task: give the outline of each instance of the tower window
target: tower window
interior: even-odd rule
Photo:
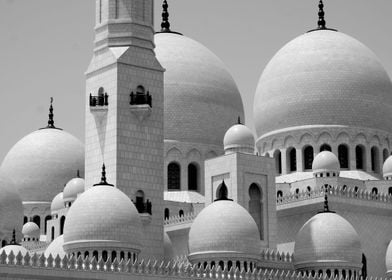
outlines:
[[[188,165],[188,189],[190,190],[197,191],[198,189],[198,168],[195,163],[192,163]]]
[[[332,151],[331,146],[327,144],[324,144],[320,146],[320,152],[324,151],[328,151],[331,152]]]
[[[139,85],[136,89],[136,93],[132,92],[131,91],[130,98],[130,105],[149,105],[151,108],[152,106],[152,97],[149,92],[148,90],[146,94],[146,92],[145,88],[143,86]]]
[[[173,162],[168,165],[168,190],[180,190],[180,165],[174,162]]]
[[[296,149],[292,147],[288,149],[288,165],[289,163],[288,170],[292,172],[293,172],[297,170],[296,161]]]
[[[312,169],[312,165],[314,157],[314,153],[313,148],[312,146],[308,146],[306,147],[305,147],[303,152],[304,164],[304,168],[305,170],[309,170]]]
[[[348,147],[345,145],[339,145],[338,148],[338,157],[341,169],[342,168],[349,168],[349,154]]]

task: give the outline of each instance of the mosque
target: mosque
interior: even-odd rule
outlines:
[[[170,28],[167,0],[163,0],[162,29],[156,33],[153,27],[153,0],[97,0],[94,53],[86,72],[85,143],[55,125],[55,104],[50,103],[48,124],[26,136],[14,145],[3,160],[0,169],[0,279],[306,279],[392,277],[392,124],[388,117],[392,111],[392,84],[389,76],[374,53],[356,39],[326,26],[323,1],[319,1],[318,26],[289,42],[278,51],[262,72],[254,99],[254,119],[256,135],[244,124],[244,108],[238,88],[222,61],[203,45]]]

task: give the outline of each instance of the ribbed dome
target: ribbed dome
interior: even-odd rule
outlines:
[[[392,156],[389,156],[385,161],[383,165],[383,176],[386,177],[392,176]]]
[[[63,192],[57,194],[53,199],[51,203],[51,213],[56,212],[64,208],[65,208],[63,197]]]
[[[342,33],[328,30],[319,30],[301,35],[284,46],[271,60],[265,69],[259,81],[254,102],[254,121],[258,137],[270,132],[286,128],[307,125],[346,125],[356,127],[367,127],[392,132],[392,119],[384,117],[391,114],[392,108],[392,86],[389,76],[373,52],[357,40]]]
[[[63,198],[64,202],[68,202],[73,201],[77,198],[78,194],[80,194],[84,192],[85,184],[85,180],[82,178],[73,178],[75,179],[71,179],[66,185],[63,192]]]
[[[20,252],[22,256],[25,256],[28,252],[28,250],[22,246],[18,245],[8,245],[0,249],[0,256],[3,252],[4,251],[8,256],[11,252],[11,250],[16,257],[19,253]]]
[[[207,143],[221,146],[223,137],[227,129],[236,121],[238,116],[244,117],[244,111],[241,97],[235,82],[220,59],[204,46],[197,42],[187,37],[171,33],[157,33],[155,37],[156,47],[155,51],[159,61],[166,70],[164,77],[164,92],[165,96],[164,105],[164,139],[196,143]]]
[[[359,236],[353,227],[349,222],[339,215],[331,212],[320,213],[314,216],[305,223],[299,231],[295,239],[294,256],[294,265],[296,269],[301,269],[323,267],[327,266],[332,267],[343,265],[347,267],[361,268],[362,254],[361,246]]]
[[[255,145],[255,141],[253,133],[247,126],[240,124],[236,124],[229,128],[225,134],[223,142],[224,144],[224,148],[226,152],[230,150],[243,150],[241,149],[247,150],[250,152],[254,151]]]
[[[64,228],[64,248],[67,253],[76,248],[85,248],[91,246],[108,246],[126,249],[132,249],[139,250],[141,246],[142,230],[141,232],[142,225],[137,211],[132,201],[125,194],[115,187],[103,185],[90,188],[80,195],[71,207],[68,212]]]
[[[21,232],[23,223],[23,216],[24,218],[22,201],[12,181],[5,175],[3,171],[0,171],[0,239],[5,239],[10,240],[14,228],[16,232]]]
[[[44,253],[45,257],[49,258],[49,255],[52,255],[53,259],[54,257],[55,259],[58,254],[60,258],[63,258],[66,254],[63,248],[64,240],[63,235],[60,235],[52,241],[48,247],[46,249]]]
[[[1,168],[15,183],[19,191],[23,201],[43,201],[50,202],[56,194],[62,191],[65,184],[74,177],[77,170],[84,170],[84,148],[82,143],[72,135],[64,131],[56,129],[40,129],[26,136],[16,143],[8,153],[3,162]]]
[[[340,164],[338,159],[334,153],[327,151],[323,151],[316,155],[316,156],[313,161],[312,165],[312,169],[314,173],[325,172],[331,172],[331,171],[335,172],[339,172],[340,168]]]
[[[226,200],[221,200],[211,204],[200,212],[195,219],[191,227],[189,234],[189,258],[201,254],[229,253],[234,256],[239,254],[257,257],[260,253],[261,249],[260,244],[260,234],[256,223],[248,211],[238,204],[232,201]]]
[[[27,223],[23,225],[22,232],[23,236],[26,237],[36,238],[39,239],[40,235],[40,229],[37,224],[36,224],[33,222],[27,222]]]

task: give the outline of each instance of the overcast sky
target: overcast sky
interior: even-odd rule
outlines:
[[[55,100],[55,124],[84,141],[84,105],[85,83],[84,73],[91,58],[93,43],[94,10],[95,0],[0,0],[0,88],[1,92],[0,111],[0,162],[14,143],[27,134],[46,125],[49,100],[52,95]],[[271,58],[285,43],[308,30],[316,27],[317,20],[318,0],[196,0],[169,0],[171,29],[177,31],[200,42],[209,48],[223,60],[236,81],[244,101],[246,113],[246,123],[253,128],[252,113],[254,92],[263,69]],[[392,8],[392,0],[325,0],[327,26],[337,29],[356,38],[372,49],[379,57],[389,74],[392,74],[392,41],[391,37],[392,19],[390,15]],[[160,23],[161,1],[155,0],[155,25],[158,30]]]

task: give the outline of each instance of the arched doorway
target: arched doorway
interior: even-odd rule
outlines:
[[[249,202],[248,206],[249,212],[255,221],[259,229],[260,235],[260,239],[263,240],[264,234],[263,218],[263,214],[262,191],[259,186],[255,183],[252,183],[249,188]]]

